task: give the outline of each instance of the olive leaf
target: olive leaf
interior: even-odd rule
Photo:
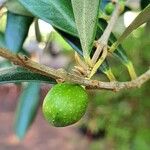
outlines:
[[[34,15],[39,18],[42,19],[47,22],[51,24],[51,25],[75,36],[77,36],[77,32],[75,24],[74,17],[70,0],[37,0],[39,1],[31,0],[18,0],[22,5]]]
[[[7,21],[5,33],[5,43],[7,48],[16,53],[17,52],[21,50],[25,39],[26,39],[28,32],[30,26],[33,20],[33,17],[25,16],[20,15],[12,13],[13,12],[8,11],[7,14]]]
[[[28,16],[32,16],[32,14],[24,8],[24,6],[20,4],[18,0],[7,0],[5,4],[6,7],[9,11],[14,13],[17,14]]]
[[[97,26],[97,22],[99,9],[100,0],[71,0],[76,23],[78,32],[79,33],[80,41],[82,46],[83,52],[83,56],[87,57],[90,53],[92,49],[94,40],[95,38]]]
[[[40,84],[38,83],[30,83],[26,85],[27,86],[23,88],[23,92],[21,94],[19,98],[19,102],[17,106],[17,109],[15,119],[15,123],[14,128],[16,135],[19,139],[23,139],[28,129],[32,123],[35,118],[35,117],[37,113],[39,102]]]
[[[141,25],[146,22],[150,20],[150,4],[142,11],[141,12],[134,20],[126,29],[123,33],[114,44],[113,46],[116,48],[122,41],[123,43],[123,41],[132,31],[136,29]]]
[[[44,82],[52,84],[55,84],[56,82],[55,80],[49,77],[44,76],[37,73],[34,73],[26,69],[20,67],[16,67],[12,66],[14,67],[5,68],[1,69],[0,72],[0,84],[12,83],[25,82]]]

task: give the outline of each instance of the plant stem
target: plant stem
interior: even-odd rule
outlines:
[[[108,69],[106,73],[105,71],[105,73],[109,79],[109,80],[113,82],[114,81],[116,81],[116,79],[114,75],[111,70],[110,68],[109,71]]]
[[[135,70],[132,63],[130,62],[127,64],[126,65],[128,69],[128,71],[132,80],[136,79],[137,77]]]
[[[107,56],[107,52],[106,55],[106,56],[102,58],[101,59],[100,53],[101,55],[101,51],[103,56],[103,51],[105,50],[107,51],[108,40],[115,24],[118,18],[120,11],[120,4],[118,3],[116,3],[116,7],[107,26],[101,37],[98,39],[97,44],[97,48],[92,58],[92,64],[94,64],[91,72],[89,76],[90,79],[94,74],[95,74],[97,70],[103,62]]]
[[[104,47],[102,54],[100,58],[96,63],[92,69],[90,74],[89,77],[90,79],[97,71],[97,70],[99,67],[103,62],[107,56],[107,47]]]
[[[105,30],[102,35],[98,40],[97,43],[98,41],[98,45],[96,50],[92,58],[92,62],[95,64],[97,60],[98,59],[101,52],[106,45],[107,45],[108,41],[109,38],[115,24],[118,18],[120,11],[120,6],[118,2],[116,5],[116,7],[108,24]]]
[[[0,48],[0,56],[1,56],[11,61],[15,64],[23,67],[33,72],[40,73],[38,74],[44,75],[48,77],[51,77],[55,79],[61,79],[64,81],[70,82],[78,84],[85,86],[89,89],[102,89],[115,91],[119,91],[119,90],[132,88],[139,87],[144,83],[150,79],[150,69],[142,75],[134,80],[126,82],[116,82],[118,81],[112,82],[103,82],[96,80],[90,80],[73,74],[69,73],[62,69],[58,69],[58,70],[51,68],[48,67],[44,65],[42,65],[33,61],[27,57],[23,55],[16,55],[10,52],[6,49],[2,48]]]

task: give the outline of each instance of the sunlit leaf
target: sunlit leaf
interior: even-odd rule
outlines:
[[[19,0],[19,3],[20,1],[22,5],[37,17],[44,20],[45,21],[49,23],[53,26],[71,34],[77,36],[77,31],[75,26],[74,17],[70,0],[36,0]]]
[[[89,55],[92,49],[94,40],[95,38],[97,26],[97,21],[98,17],[99,9],[100,0],[70,0],[72,1],[72,5],[75,18],[75,23],[76,21],[77,28],[79,35],[83,51],[83,54],[86,58]]]
[[[6,1],[5,5],[10,12],[17,14],[28,16],[32,16],[32,14],[24,8],[24,6],[20,4],[18,0],[7,0],[7,3]]]

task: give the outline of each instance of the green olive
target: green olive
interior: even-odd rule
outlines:
[[[82,86],[76,84],[66,83],[61,83],[52,87],[46,96],[44,100],[42,108],[44,117],[48,122],[54,126],[59,127],[64,127],[75,123],[80,120],[85,113],[88,105],[88,98],[87,94],[85,90]]]
[[[109,2],[105,7],[104,9],[106,14],[109,15],[111,15],[115,8],[115,5],[111,2]]]
[[[120,13],[124,13],[123,12],[125,8],[125,1],[123,0],[119,0],[120,9]]]

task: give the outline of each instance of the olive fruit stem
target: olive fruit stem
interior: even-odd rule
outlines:
[[[103,62],[107,56],[107,48],[106,46],[103,50],[103,51],[101,56],[94,66],[90,74],[89,78],[91,78],[97,71],[97,70],[99,67]]]

